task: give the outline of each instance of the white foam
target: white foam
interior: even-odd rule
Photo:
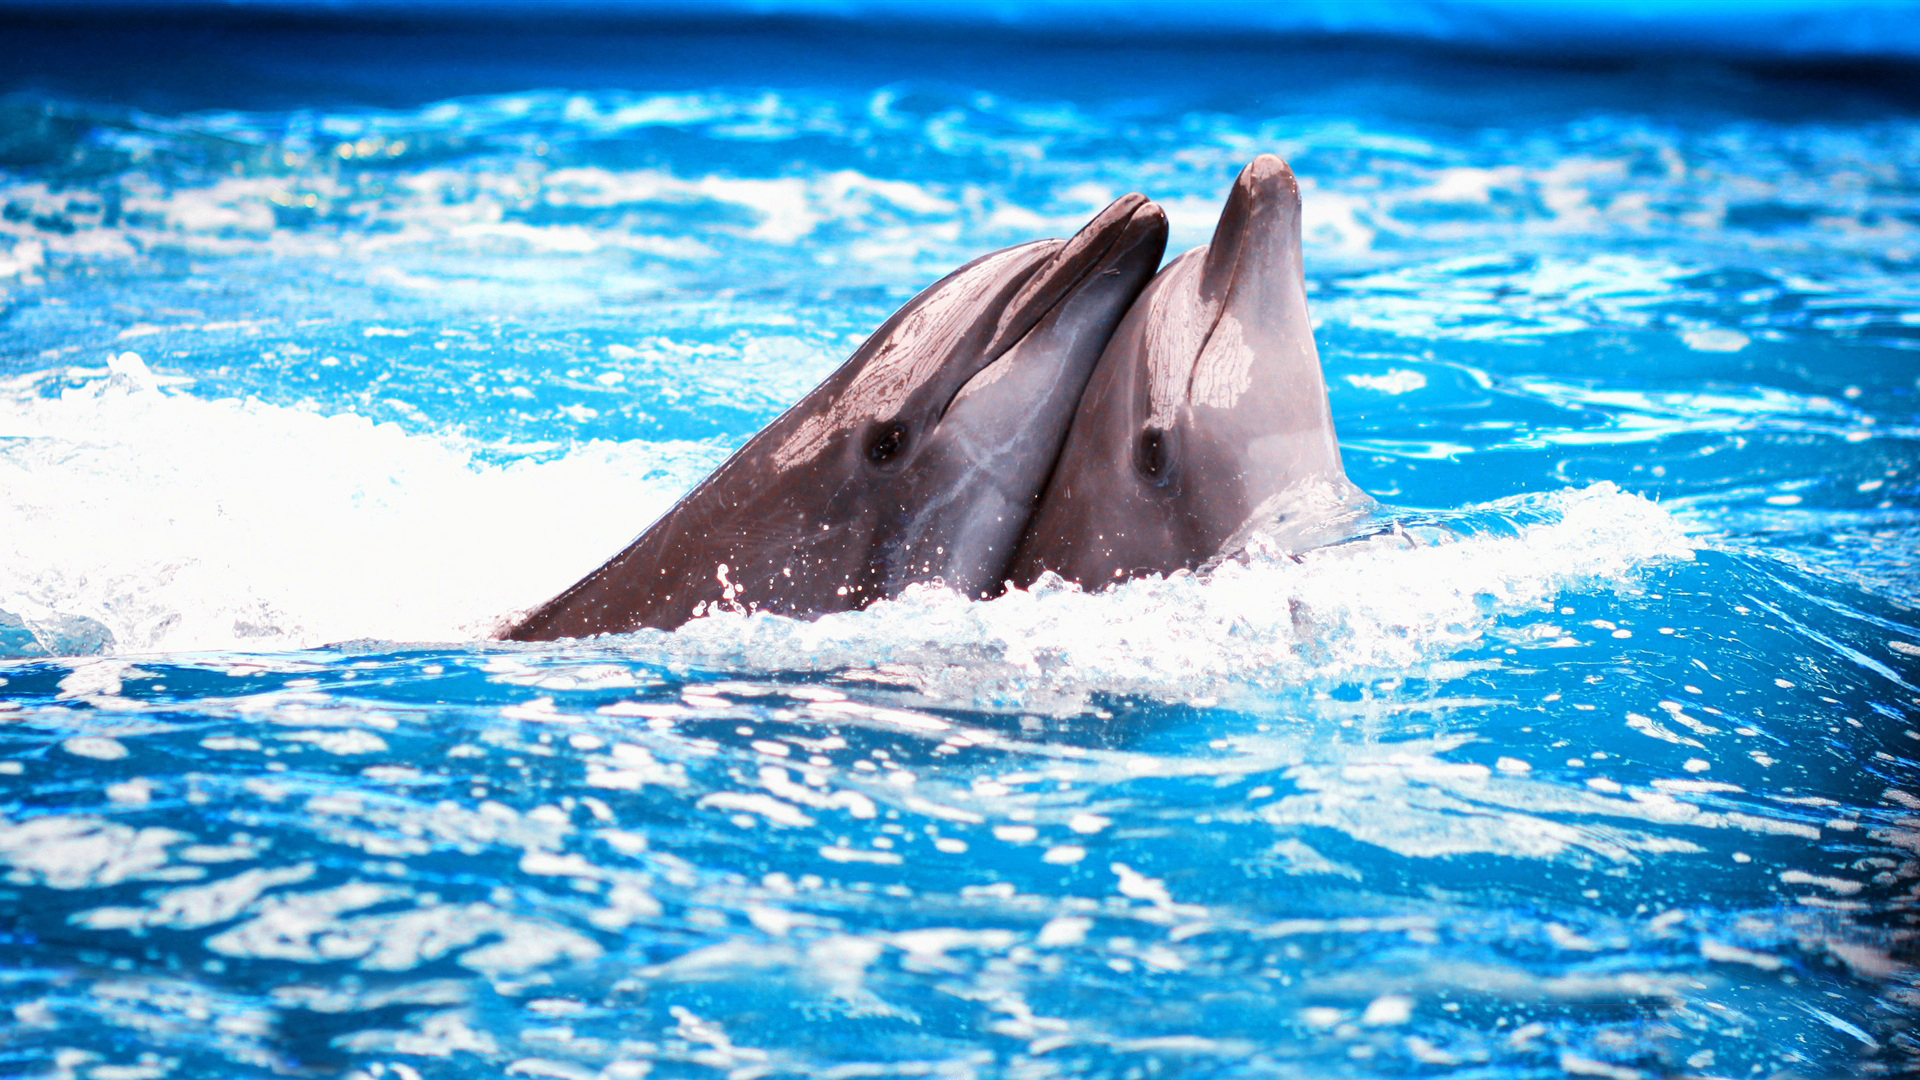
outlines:
[[[1027,708],[1078,710],[1094,692],[1182,699],[1213,696],[1366,669],[1404,668],[1476,641],[1502,616],[1540,609],[1567,590],[1629,582],[1653,560],[1690,558],[1694,544],[1676,518],[1645,499],[1600,484],[1525,500],[1510,507],[1540,519],[1507,535],[1467,535],[1455,541],[1411,548],[1397,544],[1350,545],[1308,553],[1300,562],[1281,554],[1227,564],[1203,577],[1186,573],[1138,580],[1095,594],[1055,581],[979,603],[937,587],[916,587],[896,600],[806,623],[767,615],[723,614],[696,621],[671,637],[674,650],[766,670],[884,668],[890,679],[909,682],[927,694],[978,704],[1011,700]]]
[[[615,552],[721,457],[722,448],[696,443],[588,443],[553,461],[490,465],[463,439],[410,433],[354,415],[327,415],[248,400],[206,400],[164,389],[131,354],[122,354],[116,373],[46,398],[31,377],[0,386],[0,557],[0,610],[25,619],[53,652],[86,645],[62,640],[61,627],[82,619],[105,629],[118,652],[307,647],[346,639],[447,640],[483,635],[504,613],[542,601]]]

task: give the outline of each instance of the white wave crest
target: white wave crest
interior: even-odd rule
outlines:
[[[206,400],[164,389],[136,356],[122,353],[111,375],[46,398],[32,376],[0,385],[0,577],[0,613],[13,616],[15,652],[137,652],[308,647],[346,639],[441,640],[478,637],[506,612],[538,603],[614,552],[716,461],[721,450],[702,443],[584,444],[556,461],[488,465],[464,439],[410,433],[354,415],[327,415],[248,400]]]
[[[667,647],[679,654],[769,670],[865,670],[933,696],[977,706],[1001,702],[1029,709],[1079,710],[1093,693],[1176,699],[1210,698],[1364,669],[1397,669],[1433,658],[1481,638],[1499,617],[1541,608],[1567,590],[1629,582],[1651,561],[1690,558],[1694,545],[1680,522],[1654,503],[1605,484],[1513,501],[1536,521],[1508,535],[1465,534],[1451,541],[1409,547],[1404,541],[1345,545],[1292,558],[1279,554],[1229,563],[1205,575],[1182,573],[1133,581],[1094,594],[1055,580],[979,603],[938,587],[916,587],[897,600],[808,622],[758,614],[722,614],[696,621],[675,634]]]

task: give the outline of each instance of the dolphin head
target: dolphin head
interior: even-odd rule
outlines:
[[[871,562],[877,588],[888,595],[915,581],[939,581],[974,596],[999,589],[1014,551],[1053,468],[1076,405],[1108,337],[1158,265],[1166,241],[1166,218],[1158,206],[1135,194],[1114,202],[1073,238],[1043,246],[1044,258],[1004,304],[990,305],[976,316],[978,328],[993,327],[986,348],[965,351],[948,368],[932,401],[921,401],[874,426],[865,450],[870,463],[888,449],[900,460],[875,466],[898,469],[893,502],[876,526]],[[962,373],[966,376],[949,395],[945,386]]]
[[[887,320],[835,373],[757,435],[618,556],[505,632],[512,638],[552,638],[649,626],[671,629],[714,604],[802,615],[857,608],[916,582],[940,581],[973,596],[998,587],[1059,452],[1071,415],[1108,337],[1159,264],[1167,234],[1163,211],[1138,194],[1116,200],[1073,237],[1015,246],[974,260],[926,289]]]
[[[1136,193],[1115,201],[1071,239],[1038,241],[998,251],[972,261],[920,293],[878,328],[833,375],[748,444],[765,452],[765,464],[782,473],[814,467],[867,478],[873,485],[924,484],[937,447],[953,444],[960,436],[1020,426],[1004,413],[983,408],[986,389],[1012,373],[1050,384],[1067,381],[1067,414],[1126,305],[1150,277],[1166,239],[1165,217],[1157,206]]]
[[[1244,169],[1233,186],[1211,243],[1176,259],[1149,284],[1110,341],[1086,390],[1047,493],[1011,569],[1012,580],[1025,585],[1049,569],[1091,588],[1135,575],[1199,566],[1254,526],[1277,534],[1290,546],[1309,546],[1365,499],[1344,477],[1307,307],[1301,248],[1301,205],[1297,180],[1281,158],[1263,154]]]

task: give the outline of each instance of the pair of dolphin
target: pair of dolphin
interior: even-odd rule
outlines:
[[[1298,183],[1283,160],[1263,154],[1238,175],[1212,240],[1156,273],[1168,236],[1164,212],[1138,193],[1117,199],[1071,239],[1038,241],[985,255],[935,283],[894,314],[832,376],[756,435],[624,551],[502,632],[508,640],[540,640],[680,625],[708,611],[751,609],[799,617],[856,609],[922,582],[938,582],[977,598],[1031,583],[1050,571],[1090,589],[1135,576],[1198,567],[1265,534],[1290,551],[1336,540],[1371,501],[1344,477],[1305,300]]]

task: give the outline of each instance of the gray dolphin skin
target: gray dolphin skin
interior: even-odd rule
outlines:
[[[839,370],[755,436],[620,554],[501,633],[509,640],[545,640],[643,628],[673,629],[710,610],[758,610],[800,617],[858,608],[917,583],[938,581],[973,597],[997,591],[1054,463],[1081,392],[1113,330],[1160,263],[1168,234],[1159,206],[1134,193],[1115,201],[1072,238],[1019,245],[976,259],[920,293],[877,330]]]
[[[1256,534],[1291,552],[1343,539],[1373,502],[1344,476],[1307,307],[1302,263],[1300,196],[1295,176],[1279,157],[1263,154],[1241,171],[1209,246],[1188,252],[1156,275],[1110,340],[1081,401],[1048,489],[1008,573],[1013,584],[1027,587],[1048,570],[1089,589],[1148,574],[1195,568],[1242,548]]]

